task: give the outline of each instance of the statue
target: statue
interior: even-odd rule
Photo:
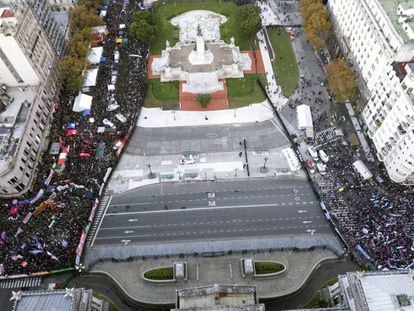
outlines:
[[[166,40],[166,49],[170,48],[170,44],[169,40]]]
[[[233,47],[235,46],[235,41],[234,37],[231,37],[230,40],[230,46]]]
[[[197,36],[202,36],[202,32],[201,29],[200,24],[198,24],[197,29]]]

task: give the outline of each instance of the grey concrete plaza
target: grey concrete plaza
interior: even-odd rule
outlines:
[[[241,149],[239,143],[244,138],[246,139],[248,150],[267,150],[273,148],[278,148],[290,144],[287,140],[271,121],[237,124],[228,124],[209,126],[185,127],[149,128],[137,128],[129,143],[125,153],[129,155],[146,156],[156,156],[181,154],[185,152],[212,153],[229,152],[238,153]]]
[[[127,147],[111,178],[107,189],[113,193],[121,193],[146,184],[163,181],[229,179],[250,177],[263,177],[276,175],[281,171],[289,171],[289,165],[281,150],[290,146],[289,142],[276,118],[267,121],[204,126],[189,126],[158,128],[147,128],[137,127],[129,142]],[[195,161],[193,165],[181,165],[180,161],[184,155],[193,154]],[[246,139],[246,147],[249,169],[245,166],[246,160],[243,143]],[[149,174],[149,164],[156,179],[148,180]],[[261,172],[260,169],[263,165],[266,157],[267,172]],[[305,176],[299,171],[294,174]]]

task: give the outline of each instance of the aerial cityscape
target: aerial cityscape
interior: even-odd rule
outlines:
[[[383,311],[414,310],[414,43],[414,0],[0,0],[0,292],[1,310],[27,311],[38,310],[244,310],[248,311],[305,310]]]

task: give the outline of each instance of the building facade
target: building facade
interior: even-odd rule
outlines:
[[[363,112],[363,118],[368,136],[372,139],[376,150],[378,159],[383,162],[391,179],[395,182],[410,184],[414,182],[414,148],[411,142],[414,138],[414,133],[412,127],[414,123],[414,97],[413,88],[409,86],[414,82],[414,77],[410,72],[410,64],[414,62],[414,38],[411,33],[410,22],[414,16],[414,12],[411,8],[410,1],[384,0],[352,0],[348,1],[330,0],[328,5],[337,34],[344,51],[358,73],[368,102]]]
[[[38,19],[33,9],[27,5],[12,8],[0,8],[0,96],[1,100],[0,107],[0,196],[14,196],[22,194],[29,189],[35,173],[35,169],[48,131],[54,106],[60,87],[58,67],[58,59],[53,46]]]

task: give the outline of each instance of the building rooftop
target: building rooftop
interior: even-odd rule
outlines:
[[[24,89],[20,88],[11,88],[7,89],[6,93],[9,97],[11,102],[5,106],[5,110],[0,113],[0,170],[14,154],[17,149],[18,144],[24,132],[25,125],[30,111],[31,106],[35,99],[36,95],[36,91],[34,87],[28,87]]]
[[[237,311],[235,310],[252,311],[264,311],[264,304],[257,304],[256,294],[256,290],[254,286],[243,286],[231,285],[229,286],[216,284],[212,286],[205,286],[179,290],[177,292],[177,309],[172,310],[184,310],[188,311],[207,310],[211,311],[216,310]]]
[[[414,39],[410,38],[407,32],[407,31],[404,30],[403,25],[404,21],[401,18],[398,13],[398,9],[399,5],[405,6],[409,6],[413,4],[411,0],[377,0],[381,5],[394,27],[397,32],[405,43],[410,42],[414,42]]]
[[[90,305],[92,297],[92,291],[81,288],[77,289],[56,290],[48,291],[18,292],[14,293],[13,297],[15,301],[13,311],[42,311],[46,310],[51,311],[72,311],[77,310],[82,311],[90,310]]]
[[[414,311],[414,285],[413,272],[409,271],[391,272],[355,272],[347,273],[346,277],[342,276],[340,278],[342,284],[345,288],[348,299],[348,303],[355,307],[364,305],[367,310],[374,311],[391,311],[396,310]],[[354,294],[349,295],[350,291]]]

